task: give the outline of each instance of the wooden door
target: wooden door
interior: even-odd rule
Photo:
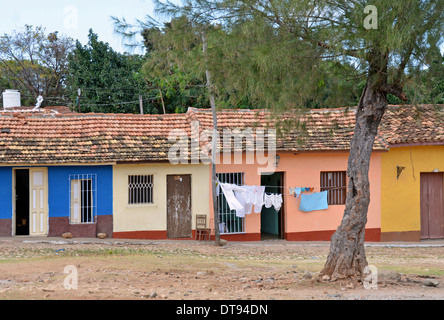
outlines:
[[[443,189],[443,173],[421,173],[420,178],[420,193],[421,227],[421,239],[435,239],[444,238],[444,212]]]
[[[30,235],[47,235],[48,217],[48,198],[47,175],[47,168],[33,168],[29,170],[30,188]]]
[[[82,222],[81,215],[81,180],[77,179],[73,179],[72,181],[71,179],[71,210],[70,223],[74,223],[73,224]]]
[[[191,175],[167,175],[167,238],[186,238],[192,236],[192,227],[191,223],[192,219],[191,208]]]

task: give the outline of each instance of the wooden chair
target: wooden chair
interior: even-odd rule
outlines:
[[[207,216],[205,215],[196,215],[196,226],[195,239],[198,240],[210,240],[211,232],[211,227],[207,227]]]

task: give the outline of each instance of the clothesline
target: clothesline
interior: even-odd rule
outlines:
[[[266,187],[281,188],[293,188],[291,187],[278,186],[266,185],[257,185],[260,186]],[[322,189],[319,187],[310,187],[308,188],[313,188],[315,190]],[[245,185],[238,185],[239,186],[254,186],[252,185],[247,185],[243,184]],[[232,184],[236,185],[238,184],[233,183],[229,183],[230,184]],[[219,182],[221,181],[215,180],[215,182]],[[222,182],[224,183],[228,183],[228,182]]]
[[[293,187],[277,186],[267,185],[260,185],[260,186],[268,188],[273,188],[286,189],[295,188]],[[315,190],[321,190],[321,187],[301,187],[304,188],[309,188]],[[231,184],[239,186],[254,186],[252,185],[238,185],[234,183],[228,183]],[[288,193],[287,195],[293,195],[292,193]],[[305,192],[312,192],[310,191],[302,191]],[[219,182],[217,179],[216,182]]]
[[[294,188],[294,187],[275,186],[267,185],[260,185],[261,187],[270,188],[277,188],[284,189],[289,188],[287,189]],[[321,188],[319,187],[301,187],[302,189],[307,188],[313,189],[309,191],[307,190],[301,190],[301,193],[306,192],[312,192],[316,190],[321,190]],[[287,192],[289,193],[283,192],[278,193],[284,196],[295,196],[295,193]],[[243,186],[256,186],[254,185],[239,185],[232,183],[226,183],[228,184],[232,184],[240,187]],[[273,194],[273,192],[267,191],[264,193]],[[215,180],[216,182],[220,182],[219,180]]]
[[[245,215],[253,212],[260,213],[263,207],[268,208],[274,207],[276,212],[279,212],[283,202],[283,195],[292,195],[294,190],[294,197],[298,199],[301,195],[301,202],[299,210],[307,212],[317,210],[328,209],[327,198],[327,191],[313,193],[309,195],[304,195],[303,193],[308,191],[313,192],[315,187],[300,187],[290,188],[290,192],[288,194],[265,192],[266,186],[259,186],[255,185],[251,186],[247,185],[239,185],[227,183],[221,183],[218,178],[216,187],[221,189],[231,210],[235,210],[238,217],[245,217]]]

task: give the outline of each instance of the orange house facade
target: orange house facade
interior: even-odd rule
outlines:
[[[216,170],[219,182],[240,186],[260,186],[265,188],[265,195],[279,195],[282,199],[282,203],[278,210],[272,205],[269,209],[265,204],[260,211],[251,210],[240,216],[231,208],[222,188],[218,188],[218,211],[220,223],[219,230],[222,238],[231,241],[259,241],[267,239],[284,239],[290,241],[329,241],[341,222],[344,213],[347,188],[347,177],[346,173],[349,154],[349,145],[354,129],[354,111],[336,110],[312,110],[303,116],[304,130],[292,130],[276,136],[276,152],[268,157],[269,162],[273,160],[273,165],[256,160],[257,148],[253,150],[233,145],[231,157],[225,156],[228,151],[222,143],[223,137],[219,138],[219,155]],[[387,151],[383,140],[378,137],[375,142],[374,151],[371,156],[369,176],[371,197],[365,233],[366,241],[381,241],[381,155]],[[221,135],[227,130],[254,128],[244,138],[252,136],[257,139],[256,130],[260,128],[272,128],[276,122],[271,122],[270,113],[256,110],[225,110],[218,112],[218,128]],[[189,108],[188,115],[208,129],[212,125],[210,111]],[[314,198],[326,193],[327,206],[304,209],[308,200],[311,205]],[[211,191],[209,202],[210,217],[214,217]]]
[[[302,115],[288,114],[281,116],[281,120],[298,119],[290,128],[299,127],[303,130],[287,130],[276,136],[276,160],[272,172],[261,163],[249,161],[246,147],[236,152],[242,151],[242,163],[220,161],[216,169],[220,181],[238,185],[265,186],[265,194],[282,194],[283,203],[279,210],[263,207],[260,212],[252,212],[242,217],[236,217],[227,205],[222,194],[218,195],[218,212],[222,225],[219,229],[223,238],[234,241],[239,240],[285,239],[291,241],[329,241],[332,235],[340,224],[344,213],[347,188],[347,168],[350,141],[353,136],[355,113],[353,109],[332,109],[328,110],[310,110]],[[419,106],[389,106],[383,118],[374,144],[369,166],[370,199],[365,230],[365,241],[420,241],[426,239],[444,239],[444,212],[443,161],[444,127],[442,106],[423,105]],[[270,120],[272,115],[268,112],[253,110],[226,111],[218,112],[218,126],[220,132],[228,128],[275,128],[279,126],[279,119]],[[327,205],[315,210],[300,210],[304,196],[315,195],[327,191]],[[209,111],[190,109],[189,113],[206,125],[211,126]],[[295,197],[295,188],[302,188],[302,194]],[[212,201],[210,197],[210,211],[212,215]]]
[[[260,213],[251,212],[243,218],[237,218],[237,222],[232,221],[236,218],[233,212],[229,218],[229,207],[219,200],[219,216],[224,226],[220,228],[221,238],[231,241],[259,241],[265,239],[283,239],[291,241],[329,241],[332,235],[340,224],[345,209],[346,175],[348,153],[342,152],[310,152],[295,154],[291,152],[278,152],[279,162],[274,173],[261,170],[261,164],[223,164],[217,165],[217,172],[219,177],[225,177],[229,182],[240,183],[253,186],[265,186],[265,194],[282,194],[283,203],[279,211],[263,206]],[[371,157],[369,174],[371,198],[368,213],[368,220],[365,231],[366,241],[380,241],[381,225],[381,195],[380,191],[381,163],[381,152],[375,152]],[[312,195],[326,189],[328,196],[328,208],[306,212],[300,210],[302,195]],[[291,189],[298,188],[310,188],[310,191],[302,191],[298,197]],[[219,197],[223,196],[220,191]]]

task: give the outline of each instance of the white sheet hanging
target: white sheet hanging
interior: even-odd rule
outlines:
[[[242,186],[235,189],[234,193],[236,198],[242,206],[243,207],[241,210],[237,210],[236,215],[239,217],[245,217],[245,214],[250,214],[253,208],[253,204],[251,202],[250,190],[246,186]]]
[[[259,186],[239,186],[232,184],[224,183],[220,183],[220,186],[225,196],[230,209],[236,211],[236,216],[241,217],[245,217],[246,214],[251,214],[254,208],[254,213],[260,213],[262,209],[264,202],[264,195],[265,187]]]
[[[236,197],[234,193],[234,187],[238,187],[236,185],[224,183],[219,183],[219,184],[229,206],[231,210],[235,210],[237,214],[237,212],[243,213],[242,212],[243,209],[244,211],[244,207],[239,201]]]
[[[254,212],[256,213],[260,213],[264,204],[264,198],[265,190],[265,186],[253,186],[251,187],[252,191],[251,198],[254,208]]]

